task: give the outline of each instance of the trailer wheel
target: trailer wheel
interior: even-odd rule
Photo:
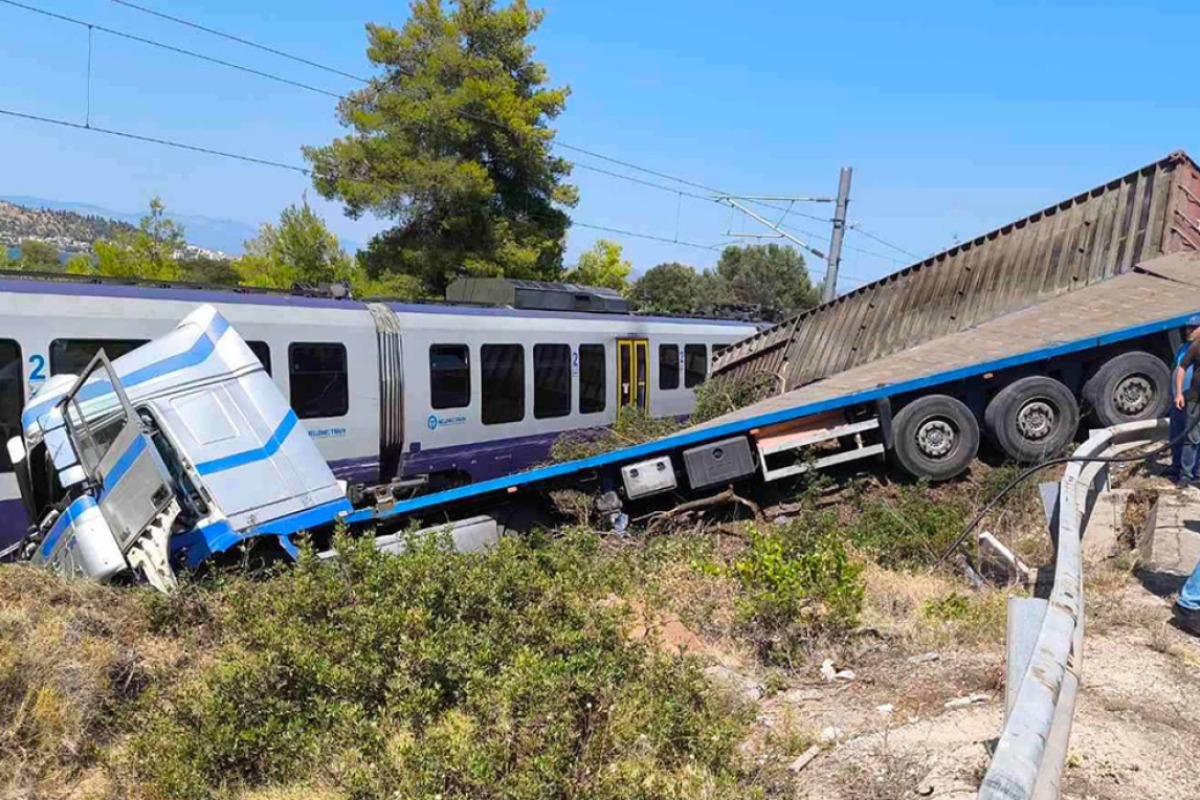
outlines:
[[[1105,427],[1128,422],[1157,418],[1166,414],[1171,400],[1171,371],[1162,360],[1148,353],[1137,351],[1122,354],[1110,359],[1085,384],[1082,391],[1083,398],[1093,409],[1098,422]]]
[[[961,401],[945,395],[927,395],[912,402],[896,414],[893,425],[895,455],[901,466],[912,476],[939,481],[951,479],[965,471],[977,453],[980,435],[976,419]]]
[[[1079,424],[1079,406],[1072,392],[1059,381],[1043,376],[1030,376],[1016,381],[1003,389],[994,397],[985,412],[985,425],[991,438],[1007,456],[1021,463],[1032,463],[1057,453],[1073,439]]]

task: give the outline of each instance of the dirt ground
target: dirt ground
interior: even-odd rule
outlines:
[[[921,652],[868,637],[840,655],[835,670],[850,669],[854,675],[826,679],[813,667],[811,679],[771,689],[740,673],[736,665],[713,668],[713,675],[759,703],[757,740],[745,744],[767,770],[773,765],[794,788],[794,797],[827,800],[896,800],[919,797],[961,800],[974,797],[1003,723],[1004,671],[1003,632],[968,649],[947,641],[939,649]],[[1082,681],[1061,796],[1073,800],[1173,800],[1200,796],[1200,641],[1169,625],[1171,597],[1152,593],[1141,582],[1128,552],[1087,565],[1087,627]],[[1143,490],[1158,482],[1138,480]],[[1130,506],[1131,517],[1146,510]],[[1136,528],[1142,520],[1127,520]]]

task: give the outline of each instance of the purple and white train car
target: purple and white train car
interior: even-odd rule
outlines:
[[[337,476],[355,487],[387,486],[402,481],[428,481],[432,486],[479,481],[518,471],[545,460],[553,440],[566,431],[611,425],[622,406],[640,406],[657,417],[679,417],[692,411],[695,386],[705,380],[714,351],[756,332],[753,323],[616,314],[371,302],[290,295],[28,278],[9,275],[0,280],[0,442],[20,434],[21,407],[51,375],[80,373],[101,348],[111,360],[174,328],[198,303],[211,303],[233,324],[275,380]],[[20,537],[27,524],[15,477],[0,446],[0,550]]]

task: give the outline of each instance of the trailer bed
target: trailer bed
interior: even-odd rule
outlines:
[[[346,518],[349,523],[380,521],[494,494],[544,489],[550,481],[724,437],[745,434],[751,430],[958,381],[1179,327],[1200,310],[1200,253],[1174,253],[1138,265],[1133,271],[939,338],[772,397],[719,418],[654,441],[582,459],[400,501],[387,511],[363,509]]]

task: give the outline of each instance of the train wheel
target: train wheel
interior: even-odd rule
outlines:
[[[1082,393],[1084,399],[1093,409],[1098,422],[1106,427],[1123,423],[1156,418],[1166,415],[1171,399],[1171,371],[1161,359],[1144,352],[1130,352],[1116,356],[1103,365],[1084,386]]]
[[[980,435],[976,419],[961,401],[945,395],[927,395],[908,404],[896,415],[893,425],[895,455],[901,466],[914,477],[943,481],[953,478],[965,471],[977,453]]]
[[[1057,454],[1073,439],[1079,424],[1079,406],[1072,392],[1059,381],[1044,376],[1030,376],[1016,381],[1003,389],[992,400],[985,414],[985,422],[989,435],[1005,454],[1018,462],[1032,463]]]

